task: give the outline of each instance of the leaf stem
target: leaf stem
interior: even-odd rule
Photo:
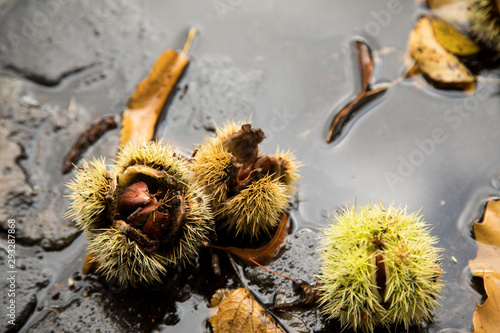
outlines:
[[[187,39],[181,52],[181,55],[186,56],[189,51],[190,48],[195,37],[197,32],[196,28],[192,27],[191,27],[188,33]]]

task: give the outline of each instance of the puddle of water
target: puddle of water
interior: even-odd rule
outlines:
[[[318,1],[311,3],[252,1],[232,1],[223,13],[216,2],[182,3],[165,3],[157,0],[145,3],[144,14],[155,28],[166,32],[161,44],[167,47],[183,44],[182,32],[191,24],[199,28],[200,34],[192,51],[192,62],[179,84],[180,88],[187,86],[185,93],[178,91],[169,103],[167,114],[158,126],[158,135],[186,152],[203,140],[212,121],[252,116],[253,126],[263,128],[268,138],[263,144],[264,152],[273,152],[276,147],[294,150],[299,160],[305,162],[299,187],[297,222],[299,228],[315,229],[325,226],[333,211],[349,202],[361,204],[380,200],[386,204],[407,205],[409,211],[420,211],[440,240],[439,246],[444,248],[442,264],[445,271],[446,288],[430,332],[455,332],[470,328],[475,304],[481,297],[469,286],[468,261],[475,257],[476,245],[470,234],[470,221],[481,215],[482,205],[488,196],[499,196],[500,163],[498,126],[500,122],[498,85],[480,82],[474,96],[437,91],[421,80],[408,79],[389,90],[384,96],[369,104],[341,139],[329,145],[325,143],[326,133],[334,111],[354,94],[359,84],[350,46],[355,34],[362,33],[372,47],[376,57],[375,78],[378,82],[392,80],[404,72],[402,61],[409,33],[420,11],[415,4],[402,3],[397,14],[391,14],[384,19],[381,15],[389,10],[384,3],[365,1],[362,6],[349,1]],[[129,90],[136,83],[123,81],[119,65],[116,72],[99,68],[80,73],[55,88],[32,88],[39,100],[64,105],[73,97],[94,116],[117,112],[124,106],[128,97],[119,91]],[[172,326],[160,325],[162,331],[204,331],[208,310],[202,297],[194,294],[189,300],[178,304],[180,321]],[[86,88],[77,83],[102,71],[108,74],[101,81]],[[54,254],[49,254],[56,265],[68,266]],[[70,247],[81,247],[79,240]]]

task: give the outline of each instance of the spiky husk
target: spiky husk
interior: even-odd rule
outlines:
[[[70,181],[67,186],[71,191],[68,196],[70,199],[69,209],[67,213],[68,217],[74,218],[76,224],[80,230],[86,230],[102,226],[103,215],[106,208],[106,196],[110,188],[110,180],[107,173],[105,159],[95,159],[91,161],[82,160],[82,168],[76,171],[74,180]]]
[[[291,196],[295,194],[296,190],[295,186],[300,178],[298,171],[302,164],[297,162],[294,154],[290,151],[282,151],[278,148],[273,156],[273,157],[282,161],[284,168],[284,174],[280,177],[280,181],[286,186],[288,195]]]
[[[255,181],[237,195],[232,197],[225,201],[216,213],[226,219],[223,225],[230,230],[235,230],[236,235],[241,234],[253,237],[258,237],[262,234],[269,234],[272,229],[278,224],[281,212],[287,208],[289,203],[289,198],[287,186],[281,183],[278,179],[273,179],[270,175]]]
[[[191,260],[198,252],[203,243],[209,241],[208,236],[214,229],[213,214],[209,204],[209,199],[202,191],[191,185],[184,196],[188,207],[188,213],[186,216],[186,221],[179,237],[173,240],[169,250],[164,254],[171,263],[175,265],[183,265]]]
[[[482,41],[490,48],[500,53],[500,10],[494,0],[469,0],[470,14],[469,14],[471,34],[475,37],[476,41]]]
[[[216,126],[216,136],[219,140],[223,141],[240,130],[243,124],[248,123],[247,121],[242,121],[236,122],[232,120],[226,123],[223,128]]]
[[[387,210],[375,204],[370,204],[358,210],[347,206],[341,213],[336,215],[336,223],[331,223],[330,228],[325,229],[321,240],[323,265],[319,277],[324,284],[321,288],[322,294],[320,302],[324,314],[330,318],[339,318],[343,327],[351,327],[355,330],[360,329],[365,332],[372,332],[376,326],[386,326],[402,323],[407,329],[411,324],[429,320],[438,304],[437,300],[443,284],[439,277],[442,271],[439,262],[439,249],[435,247],[437,239],[430,235],[429,228],[417,214],[406,214],[406,209],[398,209],[391,205]],[[387,275],[384,295],[381,296],[373,279],[377,269],[374,263],[376,254],[383,254]],[[383,240],[383,250],[377,250],[374,240],[378,236]]]
[[[228,194],[228,190],[227,180],[229,176],[229,169],[232,164],[232,160],[231,156],[223,146],[222,142],[219,138],[214,138],[209,140],[202,146],[198,150],[194,162],[190,164],[191,174],[191,179],[205,194],[209,195],[213,206],[216,210],[227,198]]]
[[[126,144],[120,151],[115,162],[114,171],[117,174],[124,172],[127,167],[135,165],[145,165],[158,170],[163,170],[169,168],[168,173],[177,178],[185,179],[187,172],[187,168],[182,160],[175,153],[171,146],[162,144],[161,142],[156,142],[150,141],[148,142],[138,142]]]
[[[235,194],[231,192],[228,183],[229,178],[235,167],[234,157],[224,146],[224,141],[234,134],[240,131],[244,122],[229,121],[223,128],[216,127],[216,136],[208,139],[199,147],[194,159],[190,165],[192,181],[205,193],[210,196],[212,205],[216,215],[224,220],[223,226],[240,234],[256,238],[263,234],[268,234],[278,223],[281,212],[288,207],[288,203],[291,197],[296,191],[294,186],[299,178],[297,172],[300,166],[295,160],[295,156],[289,151],[284,152],[277,149],[272,158],[281,161],[284,168],[283,173],[277,180],[269,175],[252,182],[244,189]]]
[[[208,199],[198,189],[190,188],[185,195],[188,212],[185,218],[185,223],[174,239],[165,246],[161,246],[157,251],[151,252],[145,251],[142,245],[124,232],[113,228],[94,230],[88,234],[88,251],[94,255],[94,261],[99,263],[98,272],[104,275],[107,280],[116,278],[121,285],[128,283],[135,285],[139,283],[151,284],[155,281],[161,282],[161,276],[165,275],[168,267],[183,266],[189,262],[197,254],[203,243],[209,241],[207,236],[213,229],[212,213],[208,204]]]
[[[146,253],[136,241],[130,238],[123,232],[110,227],[109,229],[99,229],[87,234],[88,238],[88,250],[93,256],[93,261],[98,263],[97,273],[102,274],[108,281],[115,278],[117,279],[120,285],[130,284],[134,285],[141,282],[150,284],[156,281],[160,282],[162,277],[167,271],[166,267],[168,263],[167,258],[157,253]]]
[[[83,169],[77,172],[75,180],[68,185],[72,191],[69,215],[75,216],[80,228],[86,231],[89,251],[99,265],[98,271],[108,279],[117,278],[120,284],[150,283],[154,281],[159,281],[166,272],[168,266],[184,265],[196,255],[203,244],[208,241],[208,234],[213,231],[213,214],[210,207],[209,198],[200,190],[190,184],[188,177],[188,168],[182,160],[178,158],[170,147],[153,142],[126,145],[119,154],[114,168],[116,175],[107,171],[104,160],[96,160],[92,162],[83,162]],[[173,197],[156,198],[159,192],[150,196],[159,201],[182,196],[183,208],[181,218],[175,233],[162,240],[161,231],[147,231],[156,232],[154,242],[149,238],[148,248],[142,241],[149,236],[143,232],[144,221],[133,228],[124,221],[132,215],[120,211],[117,202],[122,199],[126,189],[145,179],[157,184],[158,188],[165,186],[175,186],[164,188],[162,193]],[[165,173],[176,180],[166,183]],[[154,172],[163,171],[159,173],[157,179]],[[128,173],[129,168],[134,172]],[[115,224],[119,219],[121,223]]]
[[[213,207],[215,211],[220,210],[221,206],[227,199],[229,190],[227,182],[229,176],[233,165],[233,157],[223,145],[224,140],[239,131],[244,123],[241,121],[237,123],[233,120],[227,123],[223,128],[216,126],[216,136],[212,138],[207,138],[204,144],[199,147],[194,160],[190,165],[192,180],[206,194],[210,196]]]

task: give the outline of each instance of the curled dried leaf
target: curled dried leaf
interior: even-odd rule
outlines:
[[[500,201],[496,201],[490,200],[486,206],[483,223],[474,222],[473,228],[476,240],[478,244],[477,257],[469,262],[470,269],[474,276],[482,277],[484,282],[484,286],[487,296],[486,301],[481,305],[477,305],[473,317],[473,322],[476,333],[487,333],[498,332],[498,327],[500,327]]]
[[[418,22],[410,34],[409,42],[410,46],[411,57],[415,59],[419,68],[434,85],[440,88],[449,89],[472,90],[475,86],[475,77],[462,63],[457,57],[449,52],[440,44],[436,38],[430,17],[422,17]]]
[[[216,314],[209,318],[209,321],[212,326],[214,333],[228,333],[232,332],[253,333],[284,333],[284,331],[278,324],[271,315],[269,315],[248,290],[244,288],[239,288],[230,292],[224,290],[215,294],[216,301],[211,302],[211,306],[218,306]],[[225,298],[221,299],[224,294]]]
[[[473,274],[479,276],[484,273],[496,272],[496,273],[500,274],[500,201],[496,201],[490,200],[486,206],[483,222],[474,222],[473,227],[476,240],[478,244],[478,250],[476,258],[469,262],[470,269]]]
[[[184,49],[179,53],[172,49],[166,50],[157,60],[152,68],[148,77],[139,83],[134,93],[129,100],[127,107],[123,113],[123,117],[120,143],[122,146],[128,142],[147,141],[152,140],[156,124],[165,103],[190,60],[187,53],[196,33],[196,29],[191,29],[188,36]]]
[[[332,121],[327,137],[327,143],[332,142],[335,138],[339,136],[345,124],[352,115],[353,111],[360,101],[366,96],[372,76],[373,66],[374,68],[372,52],[370,48],[367,44],[360,40],[355,42],[355,51],[358,57],[361,77],[361,90],[356,97],[341,110],[336,115]]]
[[[483,277],[484,287],[488,297],[482,305],[477,304],[473,315],[474,333],[497,333],[500,326],[500,275],[498,274],[485,273]]]
[[[276,256],[284,245],[288,234],[288,228],[290,221],[288,214],[283,213],[278,227],[273,237],[269,243],[259,249],[231,247],[222,247],[214,245],[210,245],[210,247],[222,250],[235,255],[241,259],[248,263],[266,264]]]

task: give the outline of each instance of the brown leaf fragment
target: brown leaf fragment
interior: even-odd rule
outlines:
[[[476,333],[497,333],[500,326],[500,201],[489,200],[486,206],[483,222],[474,222],[473,227],[478,249],[476,258],[469,262],[470,269],[474,276],[483,278],[487,299],[482,305],[477,305],[473,317],[473,322]]]
[[[193,27],[189,32],[184,49],[179,53],[172,49],[166,50],[157,60],[152,68],[148,77],[139,83],[134,93],[129,100],[127,107],[123,113],[123,117],[120,143],[122,147],[126,142],[147,141],[153,139],[156,124],[165,103],[183,72],[189,62],[188,51],[196,33],[196,31]]]
[[[373,60],[372,53],[368,45],[362,41],[358,40],[355,44],[355,50],[358,57],[361,75],[361,84],[362,82],[361,90],[354,100],[347,104],[343,109],[338,112],[332,121],[327,137],[327,143],[332,142],[340,133],[343,126],[351,115],[351,113],[356,105],[364,98],[369,88],[369,85],[372,77],[373,65]]]
[[[284,245],[288,234],[288,228],[290,221],[288,214],[283,213],[277,229],[273,237],[269,243],[259,249],[231,247],[222,247],[214,245],[210,245],[210,247],[222,250],[235,255],[246,262],[254,264],[256,263],[264,265],[274,258],[279,252]]]
[[[249,333],[285,333],[283,329],[279,326],[271,315],[269,315],[248,290],[244,288],[240,288],[232,291],[223,299],[218,303],[217,313],[209,318],[209,321],[212,326],[214,333],[230,333],[234,332]],[[216,294],[219,300],[221,296]]]
[[[472,90],[475,86],[475,77],[461,62],[457,57],[446,50],[436,39],[430,18],[426,17],[422,17],[416,24],[410,35],[409,41],[411,57],[415,59],[422,73],[430,80],[432,84],[439,88],[447,89]]]
[[[107,132],[117,127],[121,117],[120,115],[112,115],[108,116],[105,116],[92,123],[90,127],[83,132],[75,142],[68,152],[64,159],[63,166],[61,172],[65,174],[71,171],[73,167],[79,160],[84,152],[101,137]]]
[[[474,333],[497,333],[500,327],[500,275],[498,274],[486,273],[483,275],[484,287],[488,297],[482,305],[477,304],[473,315]]]
[[[98,264],[94,259],[94,255],[92,253],[88,252],[87,253],[85,257],[82,269],[82,272],[83,274],[87,274],[92,273],[96,271],[99,265]]]
[[[484,273],[494,272],[500,274],[500,201],[489,200],[486,206],[483,222],[480,223],[474,222],[473,226],[475,238],[478,244],[478,249],[476,258],[470,261],[469,264],[472,274],[480,276]]]

